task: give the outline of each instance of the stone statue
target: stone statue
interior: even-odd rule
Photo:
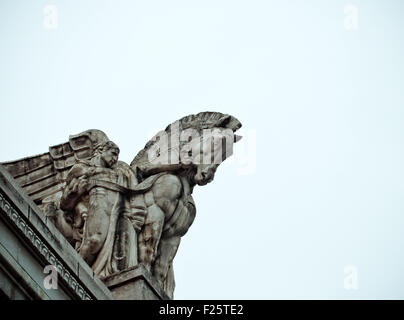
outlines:
[[[192,194],[195,185],[204,185],[212,181],[219,164],[232,154],[233,143],[238,141],[239,137],[233,133],[241,127],[240,122],[232,116],[214,112],[202,112],[176,121],[160,132],[138,153],[130,165],[118,160],[120,148],[100,130],[89,130],[70,137],[69,142],[51,147],[48,153],[3,164],[33,199],[48,218],[52,220],[81,256],[101,279],[140,264],[144,265],[156,279],[168,296],[172,298],[175,285],[173,269],[173,261],[182,237],[194,221],[196,210]]]
[[[98,144],[90,160],[79,160],[69,171],[66,180],[66,184],[60,202],[60,209],[67,213],[72,212],[73,219],[72,228],[75,248],[83,258],[94,270],[97,275],[104,277],[119,271],[122,258],[126,260],[125,268],[137,265],[137,233],[144,223],[146,212],[142,195],[128,195],[113,186],[118,186],[130,189],[137,184],[137,180],[133,172],[128,165],[123,162],[118,162],[119,149],[117,145],[111,141],[106,141]],[[125,246],[126,254],[121,257],[123,248],[119,247],[123,228],[127,237]],[[115,239],[115,251],[114,246]]]

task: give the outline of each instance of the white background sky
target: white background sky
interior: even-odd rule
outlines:
[[[358,1],[211,1],[98,1],[70,1],[0,0],[0,162],[46,152],[49,146],[67,141],[68,136],[92,128],[102,129],[121,149],[120,159],[129,163],[151,136],[182,116],[206,110],[232,114],[242,122],[244,139],[236,145],[233,160],[220,165],[214,183],[194,189],[197,213],[196,221],[182,241],[175,261],[176,299],[228,298],[233,299],[309,299],[404,298],[404,205],[403,143],[404,73],[404,2],[398,0]],[[344,267],[350,265],[358,268],[358,290],[344,290]],[[358,27],[352,31],[344,27],[344,6],[352,3],[358,10]],[[48,4],[57,5],[58,23],[56,30],[44,27],[44,7]]]

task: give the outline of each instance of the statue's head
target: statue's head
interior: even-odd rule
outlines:
[[[195,147],[196,150],[201,150],[201,156],[197,156],[193,157],[192,161],[196,168],[195,174],[193,178],[194,182],[199,185],[205,185],[213,180],[218,166],[225,160],[233,154],[233,144],[242,137],[234,135],[233,129],[225,128],[214,128],[209,130],[203,130],[201,138],[199,142],[197,140]]]
[[[107,142],[102,143],[95,148],[93,159],[94,158],[98,160],[100,165],[104,167],[110,168],[112,167],[117,163],[119,155],[120,150],[119,148],[114,142],[110,141],[105,141]]]
[[[241,127],[241,123],[233,116],[215,112],[202,112],[197,114],[184,117],[170,124],[166,129],[161,131],[156,135],[146,144],[145,148],[138,153],[130,165],[135,168],[140,180],[159,172],[170,171],[186,175],[192,184],[205,185],[213,180],[216,171],[219,165],[232,154],[233,144],[241,138],[233,133]]]

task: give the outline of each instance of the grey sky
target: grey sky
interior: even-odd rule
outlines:
[[[182,116],[203,111],[217,111],[234,115],[244,124],[239,133],[245,137],[236,145],[233,159],[222,164],[213,183],[195,189],[194,196],[197,207],[197,217],[189,232],[183,239],[174,263],[176,282],[175,299],[238,298],[242,299],[315,298],[404,298],[404,254],[401,249],[404,242],[403,191],[404,26],[403,1],[220,1],[14,1],[1,0],[0,5],[0,161],[11,160],[44,152],[52,145],[67,141],[68,136],[92,128],[102,129],[121,149],[120,159],[129,162],[154,134]],[[344,266],[357,266],[359,283],[358,290],[344,290]],[[45,28],[44,6],[54,4],[58,11],[57,29]],[[358,24],[352,29],[347,28],[344,7],[353,4],[358,11]]]

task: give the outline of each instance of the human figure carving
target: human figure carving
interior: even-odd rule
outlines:
[[[124,163],[118,162],[119,150],[118,146],[111,141],[107,141],[96,147],[93,157],[89,160],[81,160],[71,168],[66,178],[67,186],[63,193],[60,203],[60,209],[67,211],[73,211],[74,216],[73,223],[73,236],[76,241],[76,249],[86,262],[93,267],[95,273],[101,276],[106,276],[119,270],[116,260],[119,256],[118,252],[113,252],[113,248],[120,249],[119,243],[114,246],[114,241],[119,239],[119,235],[116,231],[119,225],[121,231],[128,233],[131,250],[125,257],[132,266],[137,264],[137,240],[136,231],[139,231],[144,222],[145,216],[145,208],[142,194],[129,198],[113,186],[131,187],[137,184],[136,177],[130,168]],[[132,233],[130,228],[125,224],[129,221],[133,228]]]

